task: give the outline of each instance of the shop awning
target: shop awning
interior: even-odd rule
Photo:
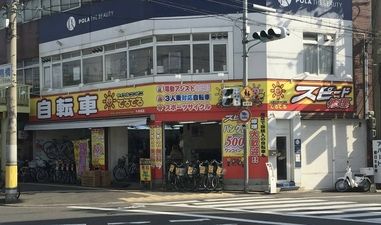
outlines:
[[[84,121],[66,122],[59,122],[39,124],[27,124],[24,129],[25,130],[51,130],[72,129],[89,128],[112,127],[121,127],[134,126],[145,125],[147,120],[147,117],[141,117],[137,118],[127,118],[121,119],[99,120]]]

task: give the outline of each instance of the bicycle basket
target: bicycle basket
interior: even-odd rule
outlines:
[[[188,169],[187,173],[189,174],[187,175],[192,175],[193,173],[193,169],[195,169],[191,166],[189,166]]]
[[[200,172],[198,173],[202,174],[205,174],[206,172],[206,166],[199,166]]]
[[[170,167],[169,172],[173,173],[175,169],[175,165],[171,164]]]
[[[176,168],[176,174],[177,176],[181,176],[185,175],[185,173],[186,169],[184,168]]]
[[[219,166],[217,169],[216,173],[218,176],[222,176],[223,174],[223,168]]]
[[[214,165],[209,165],[208,168],[208,173],[214,173]]]

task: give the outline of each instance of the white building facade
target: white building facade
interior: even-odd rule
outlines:
[[[153,179],[160,183],[166,172],[165,166],[169,150],[166,143],[178,141],[165,128],[183,124],[180,135],[183,140],[184,160],[216,158],[223,162],[227,189],[241,189],[243,177],[242,158],[243,154],[242,133],[229,134],[227,127],[242,127],[238,117],[241,107],[225,107],[221,105],[221,90],[227,87],[242,87],[242,5],[232,1],[200,2],[178,1],[172,5],[157,2],[127,1],[116,0],[96,3],[70,11],[43,18],[40,24],[40,75],[41,97],[33,99],[30,123],[26,128],[34,133],[34,143],[44,142],[63,137],[70,140],[91,139],[88,150],[92,156],[90,164],[99,164],[100,168],[111,170],[117,163],[117,159],[130,151],[132,132],[129,128],[144,125],[148,130],[139,134],[136,140],[148,139],[147,143],[135,148],[145,148],[148,152],[145,157],[151,158]],[[271,161],[278,186],[307,189],[333,189],[336,178],[343,174],[348,159],[354,170],[366,166],[366,130],[365,121],[353,117],[355,109],[352,58],[352,39],[351,2],[342,0],[320,1],[291,1],[249,1],[248,23],[251,33],[274,27],[285,27],[290,32],[286,38],[269,41],[253,40],[249,42],[248,70],[249,86],[253,93],[249,100],[253,105],[248,108],[250,115],[249,157],[250,190],[266,190],[269,183],[265,163]],[[253,3],[264,5],[277,9],[276,13],[256,13],[251,7]],[[102,153],[96,157],[92,128],[101,137]],[[33,147],[35,155],[43,149],[43,145]],[[214,122],[214,126],[206,126],[204,122]],[[238,136],[238,143],[229,143]]]

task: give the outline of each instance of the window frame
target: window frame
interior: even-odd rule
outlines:
[[[335,75],[335,71],[336,63],[335,61],[336,57],[336,52],[335,45],[336,35],[334,34],[328,34],[308,32],[304,32],[303,34],[303,72],[313,74],[318,76],[327,75],[331,76]],[[317,62],[317,72],[315,73],[311,73],[308,71],[306,71],[305,56],[306,52],[305,49],[305,45],[316,46],[316,50],[317,54],[316,58]],[[331,64],[331,73],[322,73],[320,67],[321,67],[320,56],[321,47],[331,47],[332,49]],[[316,36],[316,40],[308,39],[304,37],[305,34],[315,34]],[[334,38],[330,40],[325,39],[328,35]]]

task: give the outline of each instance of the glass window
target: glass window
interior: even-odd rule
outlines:
[[[80,54],[80,51],[73,51],[75,52],[71,52],[63,53],[62,55],[62,59],[68,59],[73,57],[77,57],[80,56],[81,52]]]
[[[18,70],[17,71],[17,84],[25,84],[24,81],[24,70],[22,69]]]
[[[43,88],[46,89],[51,88],[51,71],[49,66],[45,67],[44,66],[43,82]]]
[[[34,93],[39,92],[39,68],[37,67],[33,67],[35,68],[25,69],[25,84],[31,86],[31,92]]]
[[[304,72],[307,72],[311,74],[334,74],[334,39],[333,35],[327,35],[312,33],[303,33],[303,40],[304,41],[303,48],[303,58]]]
[[[193,41],[208,41],[209,39],[209,33],[197,33],[192,35],[193,37]]]
[[[56,64],[55,63],[52,67],[52,82],[53,88],[62,88],[62,68],[60,63]]]
[[[37,9],[40,8],[40,0],[29,0],[31,1],[27,1],[23,4],[25,4],[24,11],[24,20],[25,22],[40,18],[40,11]]]
[[[317,45],[305,44],[304,45],[304,72],[308,72],[312,74],[317,74],[318,72],[318,54]]]
[[[63,86],[66,86],[77,85],[81,83],[81,64],[80,60],[76,60],[74,61],[66,62],[62,64],[63,78]]]
[[[213,45],[213,59],[214,71],[226,71],[227,69],[227,62],[226,45],[224,44],[215,44],[217,45]]]
[[[151,75],[152,74],[153,62],[153,57],[152,48],[150,47],[151,48],[146,48],[134,50],[129,51],[129,67],[130,77],[136,77],[140,76]]]
[[[194,73],[202,73],[209,72],[210,63],[209,44],[196,44],[198,45],[193,45],[193,65]]]
[[[157,42],[166,42],[170,41],[168,42],[172,41],[172,35],[157,35],[156,38]]]
[[[47,16],[51,14],[51,0],[42,0],[42,16]]]
[[[141,44],[143,44],[152,43],[153,42],[153,38],[151,37],[145,37],[147,38],[142,38],[141,40]]]
[[[79,7],[80,3],[80,0],[61,0],[61,10],[64,11],[78,7]]]
[[[177,46],[161,46],[157,47],[157,63],[158,69],[157,67],[158,73],[162,73],[161,72],[168,74],[183,73],[189,73],[190,71],[190,46],[188,45],[179,45]]]
[[[190,40],[190,35],[188,34],[177,34],[175,35],[174,36],[174,41],[183,41]]]
[[[334,50],[333,46],[320,46],[319,51],[319,72],[323,74],[333,74],[333,66],[334,56],[333,54]]]
[[[99,53],[103,51],[103,47],[101,46],[97,47],[95,47],[82,50],[82,55],[87,55]]]
[[[100,82],[103,81],[103,61],[102,56],[97,56],[99,57],[95,57],[84,59],[83,60],[83,80],[85,84],[88,83]]]
[[[51,0],[51,6],[50,10],[51,8],[51,13],[54,14],[52,13],[56,13],[60,11],[60,0]]]
[[[127,78],[127,53],[125,52],[121,52],[119,53],[107,55],[105,57],[105,61],[106,79],[109,80],[119,79],[123,79]]]

